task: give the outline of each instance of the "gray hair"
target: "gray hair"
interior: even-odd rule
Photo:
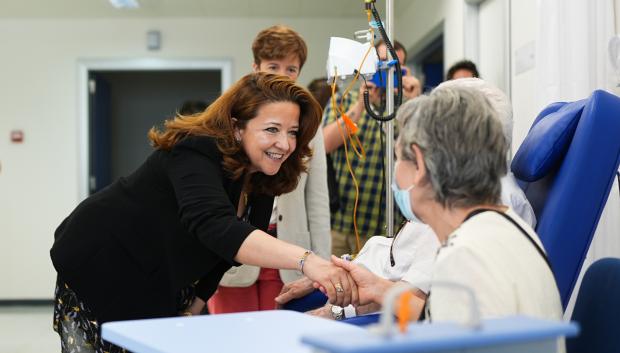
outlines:
[[[397,112],[400,130],[397,144],[401,148],[403,159],[415,161],[415,156],[411,146],[415,143],[423,151],[424,160],[435,196],[435,200],[445,207],[465,207],[483,204],[497,204],[501,191],[500,178],[507,173],[506,158],[507,142],[495,109],[481,92],[474,89],[454,86],[435,90],[430,95],[418,97],[403,104]]]
[[[475,89],[484,94],[498,114],[498,117],[502,125],[502,128],[508,144],[509,146],[512,142],[513,122],[513,112],[511,102],[504,92],[495,86],[486,81],[479,78],[463,78],[453,80],[445,81],[435,88],[435,90],[452,87],[465,87]]]

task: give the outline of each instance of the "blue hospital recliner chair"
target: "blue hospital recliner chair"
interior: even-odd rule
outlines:
[[[511,169],[531,204],[537,217],[537,232],[548,254],[559,289],[563,305],[567,305],[585,259],[620,163],[620,98],[604,91],[597,90],[587,99],[570,103],[554,103],[545,108],[538,116],[513,159]]]
[[[620,269],[620,258],[605,258],[596,261],[588,268],[582,280],[571,319],[580,325],[580,333],[577,337],[568,338],[566,342],[567,353],[579,353],[583,352],[594,353],[611,353],[620,351],[620,336],[617,331],[617,321],[620,316]]]

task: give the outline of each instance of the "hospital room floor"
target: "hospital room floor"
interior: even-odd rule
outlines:
[[[57,334],[52,330],[52,315],[53,309],[51,305],[47,306],[0,306],[0,352],[5,353],[49,353],[60,352],[60,341]]]

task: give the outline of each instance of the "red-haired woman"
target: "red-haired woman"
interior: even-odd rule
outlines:
[[[311,152],[308,146],[320,123],[321,108],[306,90],[284,77],[268,74],[256,73],[245,76],[211,105],[205,112],[191,116],[180,116],[166,123],[164,131],[150,130],[149,135],[155,150],[142,166],[133,173],[83,201],[57,228],[51,258],[58,273],[54,327],[60,335],[64,352],[73,351],[75,345],[89,347],[97,352],[123,350],[101,339],[99,324],[109,321],[173,316],[181,313],[199,313],[226,270],[234,265],[248,264],[272,268],[298,269],[325,289],[333,302],[343,306],[357,301],[356,286],[346,271],[300,247],[283,242],[265,233],[275,196],[293,190]]]

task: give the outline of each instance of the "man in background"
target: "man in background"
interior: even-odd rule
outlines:
[[[363,93],[368,88],[371,103],[375,108],[377,114],[381,101],[380,89],[369,82],[361,85],[360,90],[351,92],[343,99],[340,94],[336,97],[337,105],[342,101],[343,112],[360,128],[357,136],[362,144],[366,154],[364,159],[359,158],[350,147],[346,153],[338,124],[343,125],[342,118],[329,103],[325,108],[323,119],[323,131],[325,142],[325,150],[332,158],[340,201],[338,209],[332,213],[331,224],[332,228],[332,253],[337,256],[357,253],[368,238],[374,235],[385,234],[385,180],[384,176],[385,164],[385,138],[381,124],[365,112]],[[403,93],[405,98],[413,98],[420,94],[420,82],[408,73],[403,78]],[[348,168],[347,159],[349,160],[359,185],[359,199],[356,215],[357,227],[361,243],[358,249],[354,226],[354,215],[356,188]],[[406,61],[406,50],[400,42],[394,40],[394,48],[402,68]],[[385,42],[381,42],[375,47],[380,60],[387,60],[387,48]],[[400,214],[395,212],[395,223],[400,224]]]
[[[479,78],[480,76],[476,66],[472,61],[468,60],[461,60],[452,65],[449,69],[446,76],[446,80],[450,80],[462,78]]]

